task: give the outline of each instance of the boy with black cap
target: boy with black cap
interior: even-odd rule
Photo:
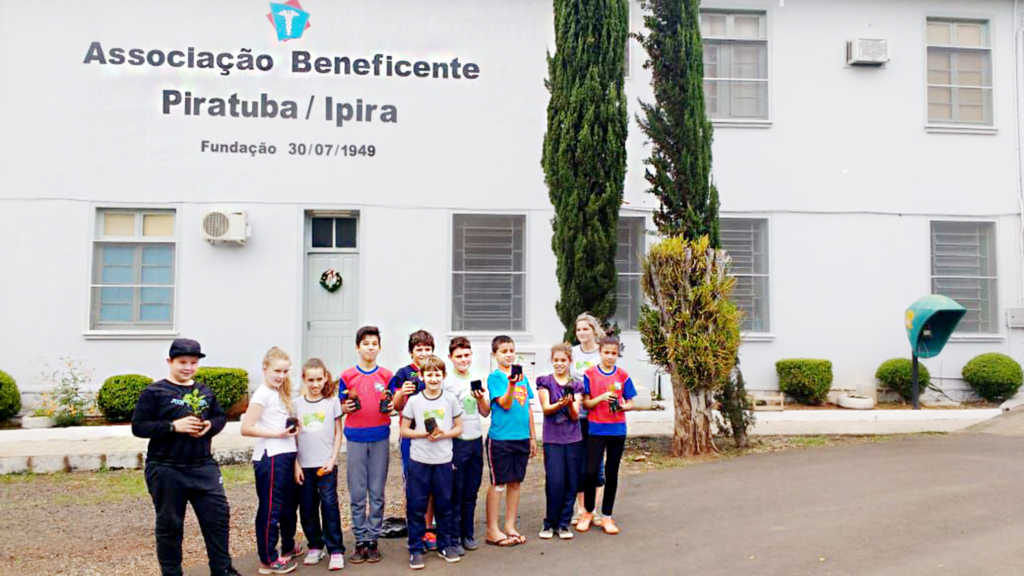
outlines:
[[[168,358],[169,376],[152,384],[141,393],[132,418],[132,431],[135,436],[149,438],[145,471],[146,482],[156,510],[156,548],[162,576],[182,576],[182,539],[186,504],[191,502],[205,540],[212,576],[236,576],[229,552],[229,508],[219,467],[212,457],[211,439],[224,428],[227,416],[210,389],[192,379],[204,355],[198,342],[187,339],[175,339],[171,345]]]

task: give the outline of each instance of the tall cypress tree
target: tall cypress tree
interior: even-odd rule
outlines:
[[[566,340],[574,338],[574,320],[579,313],[588,311],[605,321],[615,313],[616,271],[614,261],[616,249],[618,215],[622,203],[626,161],[625,143],[628,125],[628,115],[623,86],[625,45],[628,33],[628,0],[554,0],[556,51],[548,55],[549,77],[545,83],[551,95],[548,108],[548,123],[544,141],[542,164],[551,202],[554,208],[552,248],[557,258],[557,274],[561,291],[556,310],[566,330]]]
[[[650,185],[649,191],[660,199],[661,205],[654,218],[659,232],[666,236],[682,236],[690,241],[707,234],[714,249],[720,247],[718,193],[711,179],[713,128],[706,115],[703,82],[703,45],[700,30],[699,0],[649,0],[641,4],[649,12],[644,16],[648,34],[637,36],[649,56],[644,66],[652,71],[652,84],[655,100],[653,104],[640,102],[642,113],[637,119],[642,130],[652,144],[652,154],[644,162],[648,166],[645,176]]]

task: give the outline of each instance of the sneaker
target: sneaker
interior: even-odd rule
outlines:
[[[604,518],[604,523],[603,521],[602,527],[605,533],[610,535],[614,535],[619,534],[620,530],[614,522],[611,516]]]
[[[279,558],[268,565],[261,563],[258,572],[261,574],[283,574],[292,572],[297,568],[296,564],[289,561],[285,561],[281,558]]]
[[[310,548],[302,564],[309,565],[313,565],[317,564],[326,556],[326,552],[320,549]]]
[[[462,545],[465,550],[470,551],[476,551],[479,547],[479,543],[472,537],[466,537],[462,539]]]
[[[435,533],[427,531],[425,535],[423,540],[424,540],[425,549],[428,551],[434,551],[438,549],[437,544],[437,538]]]
[[[461,557],[466,555],[466,551],[464,547],[462,545],[457,543],[452,546],[457,554]]]
[[[549,526],[545,525],[539,534],[539,539],[550,539],[554,537],[554,533],[553,529]]]
[[[279,559],[289,562],[293,557],[301,556],[305,551],[302,545],[296,544],[291,552],[283,552],[279,555]]]
[[[568,526],[563,526],[558,529],[557,533],[559,538],[564,540],[568,540],[574,538],[574,534]]]
[[[368,558],[367,557],[368,546],[364,543],[357,543],[355,550],[349,557],[349,562],[353,564],[360,564],[366,562]]]
[[[450,563],[460,562],[461,558],[455,550],[455,548],[450,546],[438,552],[438,556]]]
[[[376,542],[372,542],[367,545],[365,551],[365,557],[367,562],[372,563],[376,563],[382,561],[382,554],[379,552],[378,547]]]
[[[576,526],[576,530],[579,532],[586,532],[590,529],[594,516],[590,513],[584,512],[580,514],[580,518]]]
[[[595,512],[594,517],[592,523],[595,526],[602,526],[602,525],[604,518],[601,514],[600,512]]]
[[[330,571],[335,571],[344,569],[344,557],[342,553],[335,553],[330,555],[330,559],[328,567]]]
[[[421,552],[413,552],[410,554],[409,567],[412,569],[417,570],[425,568],[424,557]]]

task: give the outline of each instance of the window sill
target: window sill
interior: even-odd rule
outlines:
[[[773,123],[769,120],[741,120],[716,120],[712,119],[711,121],[714,128],[752,128],[763,129],[770,128]]]
[[[770,342],[775,340],[776,336],[772,333],[741,333],[741,342]]]
[[[998,334],[980,334],[978,335],[953,335],[949,338],[949,342],[974,343],[1000,343],[1005,341],[1005,336]]]
[[[926,132],[933,133],[964,134],[993,135],[998,134],[998,129],[991,126],[972,126],[950,125],[926,124],[925,127]]]
[[[506,335],[510,337],[515,341],[529,341],[533,340],[533,334],[529,332],[495,331],[449,331],[444,335],[449,339],[460,336],[467,337],[470,341],[483,340],[489,340],[499,335]]]
[[[170,340],[178,337],[179,333],[175,330],[161,331],[130,331],[128,330],[116,331],[91,330],[83,332],[83,337],[88,340]]]

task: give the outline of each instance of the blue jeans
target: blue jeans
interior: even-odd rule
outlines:
[[[545,472],[546,514],[544,525],[549,528],[561,528],[570,526],[577,491],[582,489],[579,472],[584,460],[583,441],[566,444],[543,443]]]
[[[304,468],[304,481],[300,491],[301,497],[300,501],[301,523],[310,549],[323,549],[325,545],[330,554],[345,553],[342,533],[341,520],[337,495],[337,487],[338,471],[336,466],[331,472],[323,476],[317,476],[318,468]]]
[[[349,440],[347,444],[347,482],[350,495],[350,503],[353,533],[357,544],[376,543],[382,533],[385,504],[385,486],[388,473],[390,457],[388,438],[372,442],[362,442]]]
[[[437,540],[438,550],[442,550],[456,543],[458,536],[454,525],[451,501],[454,473],[453,463],[435,464],[425,464],[410,460],[408,467],[407,486],[407,507],[408,547],[410,552],[424,552],[424,538],[426,531],[425,515],[430,497],[433,496],[435,521],[437,525]]]
[[[277,545],[280,536],[282,550],[289,551],[294,550],[297,521],[297,487],[294,476],[295,452],[279,454],[271,457],[264,452],[262,458],[254,463],[255,478],[258,503],[255,524],[258,553],[261,563],[270,564],[278,558]]]
[[[458,537],[462,539],[474,538],[474,522],[475,512],[478,496],[482,481],[483,463],[483,446],[482,437],[474,440],[461,440],[456,438],[453,442],[453,464],[455,468],[452,500],[453,520]]]

